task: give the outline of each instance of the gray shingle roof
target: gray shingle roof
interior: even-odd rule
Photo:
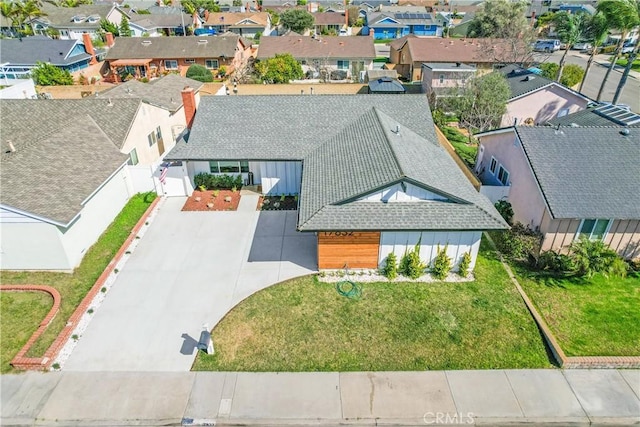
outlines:
[[[236,35],[200,37],[199,36],[175,37],[136,38],[120,37],[116,38],[114,46],[110,48],[105,58],[106,60],[129,59],[142,59],[146,58],[157,59],[202,58],[216,58],[224,56],[230,58],[234,57],[240,36]]]
[[[622,135],[620,127],[601,128],[595,127],[564,127],[559,130],[549,127],[516,127],[516,131],[532,169],[554,218],[597,218],[640,219],[640,192],[638,188],[638,179],[640,175],[640,132],[633,127],[627,136]]]
[[[3,145],[8,140],[12,141],[17,149],[33,141],[46,137],[57,124],[64,122],[80,114],[89,115],[116,147],[120,149],[124,143],[140,105],[140,99],[113,99],[110,106],[108,99],[87,98],[78,100],[61,99],[57,100],[0,100],[0,116],[2,120],[2,131],[0,135]]]
[[[300,203],[298,227],[302,231],[333,230],[463,230],[505,229],[506,225],[495,209],[484,196],[477,193],[449,155],[443,148],[430,142],[411,130],[402,126],[395,132],[398,121],[373,107],[338,133],[305,157]],[[399,182],[408,182],[440,195],[448,200],[436,200],[405,202],[361,202],[353,200],[375,191],[391,186]]]
[[[250,160],[301,160],[312,150],[359,117],[363,111],[375,106],[378,110],[397,119],[400,126],[410,128],[431,143],[438,144],[426,95],[397,95],[379,94],[375,95],[330,95],[232,96],[208,96],[201,99],[188,142],[178,142],[165,158],[171,160],[245,159]]]
[[[0,54],[1,62],[13,65],[25,65],[34,66],[38,61],[45,62],[49,62],[57,66],[63,66],[89,59],[91,55],[84,53],[66,58],[78,42],[77,40],[57,40],[42,36],[35,36],[33,37],[24,37],[21,39],[3,39],[0,43]]]
[[[43,3],[42,10],[46,15],[35,19],[49,23],[52,27],[61,28],[71,28],[75,27],[84,28],[100,28],[99,20],[105,18],[111,10],[113,6],[112,4],[99,4],[81,5],[71,8],[54,6],[48,3]],[[75,16],[88,18],[91,16],[99,17],[96,22],[90,23],[85,21],[77,23],[72,21]]]
[[[0,195],[0,202],[4,205],[48,219],[65,226],[82,210],[82,202],[89,196],[126,161],[127,156],[121,153],[92,117],[76,110],[76,114],[69,114],[61,120],[49,121],[42,117],[38,118],[47,125],[30,134],[28,131],[29,125],[25,123],[26,116],[21,120],[14,118],[8,121],[3,107],[3,124],[2,143],[3,151],[0,157],[0,184],[2,188]],[[25,128],[19,139],[5,128],[5,124],[16,120]],[[16,147],[16,152],[6,154],[4,150],[8,145],[7,141],[12,141]],[[46,127],[48,132],[40,132]]]
[[[170,74],[157,80],[154,80],[149,83],[145,83],[135,80],[131,80],[100,93],[95,96],[103,99],[112,98],[119,98],[140,99],[144,102],[174,112],[178,111],[183,105],[181,92],[185,86],[189,86],[197,92],[204,85],[201,82],[174,74]]]
[[[511,99],[517,98],[528,93],[533,92],[550,85],[554,85],[567,91],[582,97],[586,98],[585,96],[547,78],[515,65],[508,65],[498,70],[506,77],[511,91]]]
[[[556,125],[565,126],[571,126],[575,125],[585,127],[585,126],[590,127],[612,127],[623,126],[609,119],[604,116],[596,113],[592,107],[591,109],[581,111],[547,121],[549,125],[558,126]],[[640,128],[640,123],[628,125],[628,127]]]

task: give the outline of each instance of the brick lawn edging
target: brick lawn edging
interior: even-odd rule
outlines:
[[[40,367],[39,359],[35,360],[31,358],[25,357],[26,353],[47,328],[58,312],[61,301],[61,297],[58,291],[53,287],[45,285],[0,285],[0,291],[29,292],[43,292],[51,295],[53,299],[52,307],[48,313],[40,323],[37,329],[13,359],[11,363],[15,367],[19,367],[14,364],[18,364],[20,369],[29,369],[34,363],[36,367]]]
[[[125,252],[161,199],[162,198],[157,196],[133,228],[128,237],[89,291],[82,300],[70,317],[65,326],[51,345],[45,352],[43,357],[25,357],[27,352],[45,330],[55,315],[55,313],[48,319],[51,314],[51,312],[44,318],[49,321],[43,327],[44,319],[38,329],[27,342],[10,363],[15,369],[32,370],[47,370],[69,338],[76,325],[100,290],[107,279]],[[49,288],[57,294],[58,302],[56,307],[54,297],[54,304],[57,313],[60,303],[60,296],[57,290],[48,286],[24,285],[39,288]],[[17,285],[3,285],[0,290],[5,290],[5,286],[19,286]]]
[[[566,355],[558,343],[548,326],[518,282],[510,267],[505,261],[501,253],[496,249],[495,244],[489,235],[485,233],[484,235],[489,241],[498,255],[501,262],[515,286],[529,311],[534,319],[556,361],[561,368],[570,369],[636,369],[640,368],[640,356],[574,356],[570,357]]]

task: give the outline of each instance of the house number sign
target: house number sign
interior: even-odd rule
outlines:
[[[354,236],[354,232],[342,231],[337,231],[335,232],[324,232],[324,236],[347,237],[345,236]]]

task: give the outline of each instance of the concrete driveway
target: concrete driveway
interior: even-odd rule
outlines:
[[[235,305],[251,294],[278,282],[315,271],[317,266],[316,236],[295,232],[297,212],[256,212],[257,196],[244,195],[237,212],[181,212],[185,198],[168,198],[161,206],[159,212],[123,269],[66,363],[63,369],[74,371],[189,371],[195,357],[195,348],[204,323],[212,327]]]

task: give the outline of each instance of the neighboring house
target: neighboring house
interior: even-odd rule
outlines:
[[[640,192],[637,187],[640,174],[640,141],[637,128],[607,127],[531,127],[521,126],[484,132],[476,135],[481,140],[475,169],[484,184],[492,187],[487,192],[484,185],[481,191],[487,194],[500,187],[509,186],[507,199],[513,206],[514,220],[541,232],[543,236],[542,250],[565,250],[574,241],[581,237],[602,240],[626,259],[640,259]]]
[[[470,24],[475,17],[475,12],[466,12],[462,18],[463,19],[454,19],[449,27],[448,37],[466,37]]]
[[[130,22],[131,36],[136,37],[148,36],[152,37],[178,35],[184,35],[184,31],[188,28],[193,28],[193,16],[183,13],[181,14],[133,14]]]
[[[497,39],[478,39],[466,38],[462,39],[446,38],[421,38],[410,35],[394,41],[390,43],[390,62],[402,77],[414,81],[420,81],[422,63],[460,63],[478,68],[479,72],[487,72],[492,70],[494,66],[516,61],[518,54],[510,41]]]
[[[258,32],[263,36],[267,36],[271,34],[272,29],[271,24],[271,18],[269,12],[222,13],[211,13],[207,14],[206,20],[203,25],[204,28],[213,29],[220,34],[224,33],[228,31],[246,38],[254,38]]]
[[[84,255],[120,211],[134,192],[126,170],[127,157],[118,148],[124,133],[118,126],[127,126],[137,107],[136,101],[118,100],[110,108],[104,100],[100,100],[101,108],[84,108],[97,103],[85,100],[1,100],[0,105],[3,120],[0,140],[2,146],[0,176],[0,226],[1,268],[5,270],[57,270],[70,272],[79,265]],[[99,110],[99,115],[91,114]]]
[[[148,83],[143,83],[136,80],[132,80],[96,94],[94,99],[102,99],[104,103],[114,99],[129,99],[142,101],[139,114],[134,121],[129,135],[124,143],[120,148],[122,152],[130,155],[130,165],[153,165],[163,158],[166,153],[171,150],[185,129],[190,125],[197,107],[200,101],[200,93],[203,83],[173,74],[166,76]]]
[[[502,68],[498,71],[504,75],[508,82],[511,92],[511,96],[507,104],[507,111],[501,120],[501,126],[543,124],[550,120],[586,109],[591,99],[556,82],[514,65],[510,65]]]
[[[104,51],[94,49],[91,40],[87,35],[84,43],[74,39],[70,40],[63,40],[53,39],[43,36],[24,37],[20,39],[4,39],[0,44],[0,82],[4,79],[24,79],[30,77],[31,69],[36,67],[37,62],[48,62],[61,69],[73,72],[87,68],[97,58],[104,56]],[[89,52],[94,51],[94,56]]]
[[[375,40],[384,39],[397,39],[409,35],[438,37],[442,36],[442,27],[431,13],[427,13],[422,7],[421,12],[413,11],[406,11],[402,10],[410,7],[381,8],[383,10],[368,12],[366,19],[366,26]]]
[[[119,82],[123,77],[132,76],[136,78],[149,78],[161,76],[170,73],[177,73],[184,76],[189,66],[193,64],[199,64],[204,66],[215,74],[224,66],[228,75],[247,61],[250,55],[250,43],[238,35],[223,35],[214,37],[201,36],[181,37],[134,38],[117,37],[114,46],[110,48],[105,58],[110,70],[108,78]]]
[[[350,37],[330,36],[312,37],[295,36],[266,37],[261,40],[257,55],[258,60],[268,59],[279,53],[289,53],[302,64],[303,71],[311,78],[323,78],[327,76],[332,80],[338,80],[351,79],[364,81],[365,72],[373,68],[373,61],[376,57],[373,40],[368,37]]]
[[[44,16],[33,18],[30,22],[35,34],[39,34],[46,35],[48,30],[54,30],[58,32],[60,39],[64,40],[68,39],[83,40],[83,34],[89,34],[93,40],[99,36],[100,26],[100,20],[105,19],[114,24],[119,26],[124,15],[128,17],[126,9],[122,9],[116,4],[99,4],[81,5],[71,8],[55,6],[45,2],[41,9],[45,14]]]
[[[346,13],[330,12],[317,12],[312,14],[314,17],[314,30],[316,34],[331,33],[334,35],[338,35],[341,29],[347,26],[347,22]]]
[[[427,100],[423,95],[338,95],[286,96],[275,97],[257,96],[215,96],[202,98],[188,142],[179,142],[165,159],[185,162],[191,184],[196,173],[241,175],[249,183],[260,184],[264,194],[299,194],[298,230],[318,234],[318,268],[376,268],[384,263],[388,254],[393,251],[399,257],[417,244],[421,245],[420,256],[427,263],[431,263],[439,247],[445,248],[456,266],[465,252],[469,252],[475,262],[482,230],[505,229],[506,225],[491,203],[474,189],[450,156],[438,143]],[[265,115],[262,107],[266,105],[278,115]]]
[[[459,62],[457,63],[426,63],[422,64],[422,89],[428,96],[432,97],[453,96],[452,89],[464,87],[467,79],[474,76],[478,72],[476,68]]]

